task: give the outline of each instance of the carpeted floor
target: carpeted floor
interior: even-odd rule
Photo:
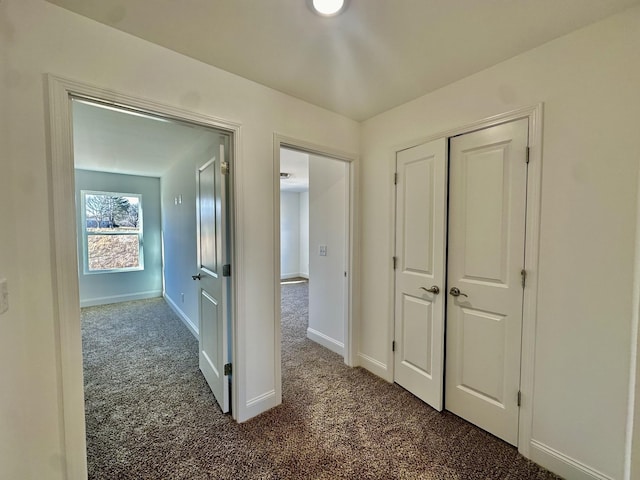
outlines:
[[[341,357],[306,339],[307,283],[283,285],[282,338],[283,405],[240,425],[222,414],[198,369],[197,342],[161,298],[82,309],[89,479],[111,480],[290,479],[443,479],[451,480],[494,479],[554,479],[558,478],[520,456],[514,448],[449,413],[436,412],[397,385],[389,384],[362,369],[345,367]]]

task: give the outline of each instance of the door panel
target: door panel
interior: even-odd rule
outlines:
[[[509,194],[505,190],[505,178],[508,179],[508,164],[505,159],[504,145],[493,145],[488,147],[465,153],[462,157],[460,166],[463,183],[460,194],[464,196],[464,220],[460,222],[464,230],[462,234],[465,240],[464,253],[464,278],[482,281],[504,283],[505,269],[504,254],[508,231],[508,218],[506,218],[505,199]]]
[[[403,363],[409,366],[413,366],[418,372],[422,371],[427,376],[432,376],[431,344],[432,340],[433,324],[432,318],[433,306],[432,302],[405,295],[403,297],[404,304],[403,307],[404,328],[401,334],[403,350]]]
[[[220,369],[216,366],[220,364],[218,357],[222,350],[218,347],[220,326],[219,304],[217,300],[209,295],[205,290],[201,290],[200,306],[202,319],[201,325],[202,329],[200,333],[202,340],[201,352],[207,367],[211,369],[216,378],[220,378]]]
[[[220,196],[216,190],[216,165],[215,160],[202,166],[199,171],[199,214],[200,236],[199,251],[200,257],[200,267],[205,269],[213,275],[217,272],[216,229],[218,222],[216,207],[216,195]]]
[[[405,272],[411,272],[421,275],[433,275],[433,244],[432,239],[434,227],[433,202],[434,188],[434,167],[435,157],[403,162],[400,166],[401,174],[399,193],[403,196],[404,213],[401,218],[403,232],[411,233],[403,236],[402,249],[400,258]],[[406,156],[400,155],[400,163]]]
[[[503,405],[504,401],[505,329],[505,320],[504,316],[468,309],[462,309],[462,325],[459,342],[461,354],[460,370],[458,374],[461,381],[459,388],[472,392],[477,396],[483,397],[488,401]]]
[[[455,287],[462,291],[458,297],[447,291],[446,408],[451,411],[512,444],[517,445],[519,409],[516,398],[519,391],[523,292],[521,281],[521,270],[524,265],[524,246],[526,202],[526,156],[528,121],[524,119],[452,138],[450,144],[449,224],[447,269],[448,289]]]
[[[226,218],[226,178],[222,173],[221,163],[226,159],[223,138],[218,148],[214,150],[212,158],[199,167],[197,174],[197,191],[198,263],[199,283],[199,366],[224,414],[229,411],[229,388],[228,378],[224,372],[224,365],[229,361],[227,309],[228,293],[228,278],[223,276],[222,267],[226,260],[227,245]]]
[[[397,178],[396,201],[396,246],[397,268],[395,276],[395,333],[394,380],[399,384],[438,410],[442,410],[443,384],[444,326],[444,294],[425,291],[435,286],[440,290],[444,288],[446,208],[446,169],[447,147],[446,139],[440,139],[398,153],[396,163]]]

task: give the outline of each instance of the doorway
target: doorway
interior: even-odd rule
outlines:
[[[162,296],[199,341],[200,368],[223,412],[229,411],[228,376],[223,366],[231,362],[227,337],[231,317],[227,297],[230,280],[223,275],[223,267],[229,260],[227,179],[229,167],[227,134],[202,126],[132,110],[75,97],[71,100],[78,225],[79,279],[81,305],[101,305]],[[182,262],[187,271],[177,268]]]
[[[297,278],[308,281],[308,315],[307,338],[345,357],[345,335],[348,312],[347,308],[348,290],[347,273],[348,269],[349,171],[347,162],[308,152],[289,148],[280,148],[280,233],[281,281],[286,282]]]
[[[441,138],[397,152],[396,205],[395,298],[394,380],[438,410],[447,409],[514,445],[518,445],[520,418],[521,390],[520,366],[522,357],[526,267],[525,255],[527,208],[529,118],[520,118],[464,133]]]
[[[66,459],[70,475],[79,478],[86,476],[86,447],[80,321],[76,237],[76,217],[74,183],[74,165],[72,135],[72,99],[76,98],[101,104],[108,108],[127,111],[134,115],[151,116],[161,121],[167,121],[213,129],[229,137],[228,155],[232,161],[235,157],[235,140],[239,131],[239,125],[219,121],[208,117],[154,102],[109,91],[48,75],[50,111],[52,198],[53,202],[54,246],[56,260],[56,284],[67,286],[57,292],[56,313],[58,321],[60,353],[60,367],[62,375],[63,409]],[[231,277],[231,287],[228,294],[230,333],[226,341],[234,342],[237,281]],[[230,258],[236,258],[233,246],[234,216],[230,215]],[[231,168],[229,199],[233,203],[234,180]],[[232,405],[237,402],[237,383],[233,383]],[[195,168],[189,174],[190,179],[195,179]],[[191,216],[195,223],[195,214]]]
[[[353,247],[357,241],[356,216],[357,160],[355,155],[276,134],[274,138],[274,209],[276,213],[274,227],[276,250],[274,269],[276,274],[274,292],[276,344],[276,403],[282,403],[281,341],[282,335],[281,327],[282,274],[291,273],[284,271],[282,249],[285,238],[281,234],[281,188],[280,173],[290,173],[280,167],[283,163],[281,157],[290,154],[309,157],[309,175],[311,179],[316,178],[318,197],[315,202],[314,186],[310,186],[309,201],[309,242],[295,242],[299,245],[303,243],[301,277],[307,277],[304,267],[306,257],[309,263],[309,295],[310,319],[306,337],[343,356],[346,365],[353,366],[355,351],[353,344],[355,336],[353,319],[354,306],[357,302],[356,274],[357,252]],[[341,300],[337,305],[328,305],[326,299],[335,297]],[[342,216],[333,214],[330,206],[336,209],[336,201]],[[303,198],[299,205],[307,205]],[[319,220],[311,220],[315,215]],[[319,323],[315,323],[315,318],[319,318]]]

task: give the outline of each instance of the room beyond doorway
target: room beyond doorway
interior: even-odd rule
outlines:
[[[72,139],[72,118],[71,99],[80,98],[137,113],[208,127],[228,133],[232,139],[230,153],[236,154],[235,141],[239,131],[239,125],[121,93],[109,91],[89,85],[48,75],[50,114],[52,199],[53,209],[52,221],[56,226],[53,238],[54,256],[56,260],[56,283],[65,287],[57,290],[56,314],[58,319],[58,349],[64,353],[60,358],[60,372],[64,380],[60,387],[65,401],[62,410],[66,461],[71,477],[86,477],[86,446],[82,365],[82,350],[80,326],[79,293],[77,267],[77,241],[74,181],[74,159]],[[234,393],[232,403],[237,404],[238,384],[242,383],[242,372],[238,372],[233,387]],[[234,309],[238,302],[237,281],[232,277],[234,288],[229,300]],[[236,317],[232,314],[232,331],[236,331]],[[235,192],[235,184],[232,176],[231,191]],[[235,259],[238,254],[234,250],[231,255]]]
[[[309,293],[308,298],[309,320],[306,337],[344,357],[345,326],[347,322],[348,221],[349,213],[348,162],[289,148],[280,148],[280,280],[299,278],[309,279]]]
[[[314,299],[310,301],[310,319],[307,337],[328,348],[342,356],[346,365],[353,366],[357,365],[355,343],[356,336],[354,316],[354,306],[358,304],[357,272],[358,252],[353,249],[358,242],[356,223],[357,157],[353,154],[338,151],[334,149],[275,134],[274,139],[274,178],[274,203],[275,219],[274,230],[276,247],[274,258],[274,303],[276,307],[274,327],[276,334],[275,342],[276,358],[276,400],[278,404],[282,402],[281,345],[281,319],[282,315],[281,304],[281,232],[280,207],[281,203],[280,172],[288,173],[281,168],[281,155],[284,150],[322,158],[319,162],[328,162],[340,168],[343,188],[340,198],[343,202],[344,214],[342,222],[344,234],[340,241],[344,245],[342,257],[335,256],[341,260],[337,281],[329,282],[317,282],[314,286],[313,260],[327,260],[337,252],[333,247],[335,240],[322,239],[310,240],[308,247],[303,247],[309,254],[310,275],[300,275],[310,278],[310,292],[318,285],[330,283],[332,287],[339,286],[339,294],[344,299],[342,308],[333,318],[340,318],[339,326],[340,332],[336,333],[335,327],[326,338],[319,336],[313,337],[314,330],[318,331],[312,318],[314,314]],[[308,228],[310,237],[314,235],[313,220]],[[335,228],[327,226],[324,230],[335,234]],[[310,196],[314,195],[312,186]],[[318,342],[319,337],[323,341],[327,343]],[[328,196],[326,201],[333,200]],[[310,175],[313,176],[313,166]],[[331,181],[321,191],[329,186]]]

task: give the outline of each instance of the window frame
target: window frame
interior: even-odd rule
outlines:
[[[131,272],[144,270],[143,233],[143,209],[142,194],[136,193],[131,193],[113,192],[97,190],[86,190],[84,189],[80,191],[81,203],[81,223],[83,250],[83,271],[84,275],[88,275]],[[86,200],[88,195],[100,195],[112,197],[134,197],[138,199],[138,232],[110,232],[90,233],[87,226],[86,205]],[[134,267],[93,270],[89,270],[89,260],[88,241],[90,235],[138,235],[138,266]]]

